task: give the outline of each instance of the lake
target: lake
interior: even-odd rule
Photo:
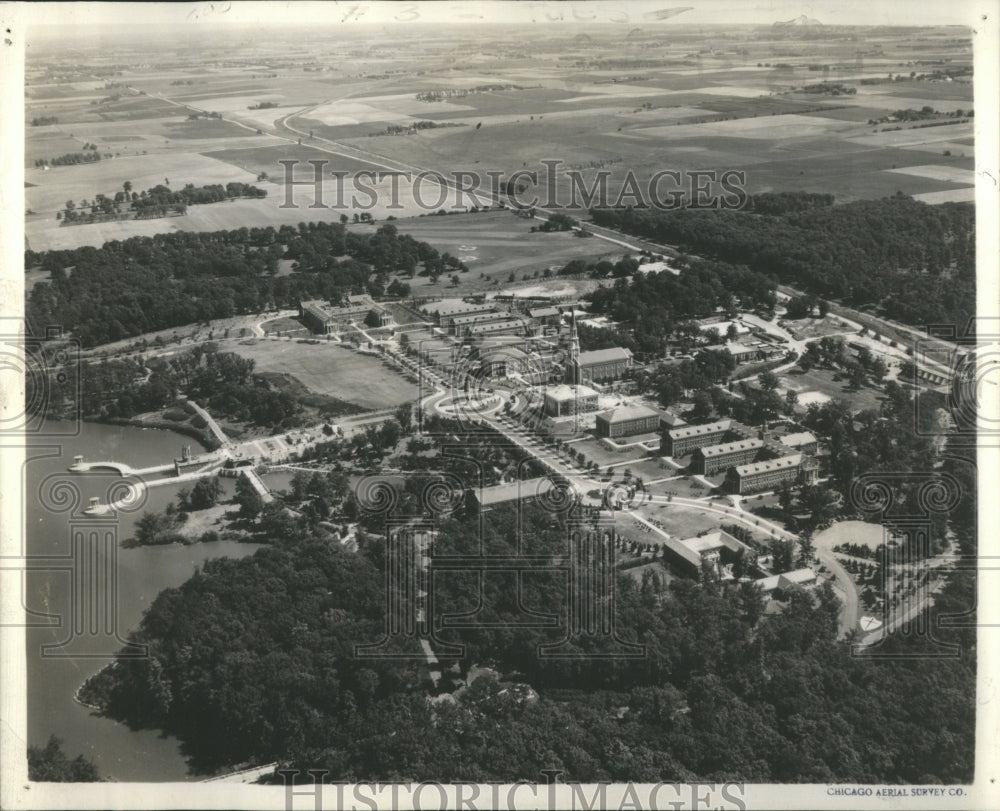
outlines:
[[[94,761],[102,777],[122,781],[175,781],[204,779],[202,775],[189,775],[178,741],[155,730],[132,731],[122,724],[100,717],[74,700],[75,692],[84,681],[110,661],[105,658],[42,658],[42,646],[65,642],[71,634],[68,621],[61,627],[29,627],[27,634],[28,737],[31,744],[44,745],[51,733],[64,740],[63,749],[71,758],[81,754]],[[180,456],[181,445],[191,445],[193,454],[203,450],[189,438],[163,430],[83,423],[78,437],[45,440],[44,433],[30,442],[28,457],[25,511],[27,553],[33,556],[67,557],[71,554],[70,524],[105,525],[109,522],[70,514],[70,505],[59,500],[59,492],[76,492],[81,510],[92,495],[108,503],[108,488],[122,480],[110,471],[76,475],[66,471],[77,453],[89,460],[121,460],[135,467],[158,465]],[[143,612],[163,589],[182,585],[205,560],[226,556],[235,558],[251,555],[260,545],[221,540],[215,543],[117,549],[117,627],[122,638],[139,623]],[[30,571],[26,577],[24,602],[28,610],[71,618],[72,583],[70,571]],[[144,510],[160,511],[175,499],[181,484],[148,489],[145,502],[135,513],[121,513],[111,525],[117,528],[119,542],[134,534],[134,525]],[[117,648],[109,638],[80,640],[99,652]],[[235,480],[221,479],[224,500],[232,496]],[[40,457],[41,445],[60,445],[57,455]],[[109,556],[98,546],[93,564],[101,567]]]

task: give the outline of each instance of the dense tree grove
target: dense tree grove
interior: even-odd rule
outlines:
[[[880,651],[908,655],[896,660],[859,657],[835,637],[838,602],[831,590],[789,594],[785,612],[767,617],[755,588],[679,581],[666,590],[656,575],[618,579],[616,623],[620,640],[646,645],[645,656],[628,659],[610,638],[572,638],[563,650],[618,654],[607,658],[559,659],[539,655],[539,644],[560,643],[562,631],[526,623],[525,610],[565,616],[567,595],[563,575],[541,571],[525,575],[518,590],[511,574],[491,573],[479,584],[474,572],[439,574],[430,598],[433,616],[476,611],[476,629],[439,631],[439,656],[448,642],[465,644],[462,673],[475,663],[493,666],[501,677],[485,676],[444,703],[430,703],[421,659],[363,658],[353,646],[380,641],[385,633],[384,534],[366,535],[357,554],[302,535],[261,550],[252,559],[211,561],[184,586],[160,594],[134,636],[152,647],[149,660],[123,660],[87,685],[86,698],[105,702],[111,715],[135,725],[171,729],[184,740],[196,767],[207,770],[247,761],[278,761],[296,768],[329,768],[329,779],[540,780],[542,769],[562,769],[564,780],[735,780],[809,782],[957,782],[972,778],[975,684],[975,628],[938,632],[942,640],[960,645],[958,658],[921,657],[934,643],[924,638],[891,638]],[[558,561],[566,551],[566,515],[533,507],[491,512],[481,528],[477,516],[442,517],[436,549],[445,554],[532,554]],[[940,595],[935,612],[960,612],[974,605],[970,573],[957,572]],[[382,652],[420,654],[417,639],[393,636]]]
[[[35,285],[26,302],[26,315],[35,334],[45,335],[46,326],[59,325],[88,347],[157,330],[278,307],[296,306],[301,299],[322,298],[340,302],[347,294],[365,292],[381,296],[393,271],[415,273],[419,263],[443,272],[462,263],[409,236],[399,235],[389,222],[372,235],[355,234],[338,223],[311,223],[292,226],[241,229],[208,233],[180,232],[108,242],[101,248],[87,247],[38,253],[26,250],[25,265],[51,271],[52,280]],[[294,260],[294,274],[276,277],[280,258]]]
[[[254,361],[229,352],[217,352],[214,344],[210,343],[165,357],[153,357],[146,360],[120,359],[86,362],[68,368],[51,366],[44,387],[46,413],[51,416],[79,416],[103,419],[124,419],[171,406],[182,393],[210,409],[215,415],[262,426],[290,426],[303,409],[298,397],[254,373]],[[331,413],[351,413],[361,410],[351,404],[329,398],[324,410]],[[182,409],[170,409],[164,416],[178,423],[191,415]],[[35,396],[39,381],[28,375],[26,382],[28,402]]]
[[[81,755],[71,760],[62,749],[62,740],[52,735],[44,747],[28,746],[28,778],[33,781],[46,782],[95,782],[100,780],[96,766]]]
[[[876,305],[889,317],[918,326],[930,323],[965,324],[975,312],[975,220],[973,204],[957,203],[930,206],[901,195],[879,200],[854,202],[835,206],[811,203],[807,194],[801,206],[793,205],[790,194],[777,199],[759,195],[748,210],[686,210],[592,209],[594,222],[663,243],[674,244],[705,257],[747,265],[752,270],[808,292],[855,306]]]
[[[774,281],[764,274],[749,269],[745,266],[716,261],[690,260],[678,275],[668,272],[634,275],[631,280],[620,278],[611,286],[598,288],[588,295],[592,310],[620,324],[619,330],[637,352],[661,356],[674,333],[690,328],[692,336],[697,334],[697,326],[691,327],[690,320],[714,314],[717,307],[722,307],[728,315],[735,316],[738,309],[772,311],[776,303]]]

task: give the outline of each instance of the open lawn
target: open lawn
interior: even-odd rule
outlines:
[[[415,400],[418,388],[377,358],[356,352],[333,343],[304,344],[294,341],[267,341],[242,342],[233,346],[233,351],[255,361],[255,372],[288,373],[315,394],[327,395],[373,410],[390,407]]]
[[[656,504],[642,507],[638,512],[648,520],[655,518],[667,533],[678,538],[689,538],[704,530],[718,529],[723,523],[727,523],[726,516],[708,512],[697,507],[690,507],[671,504]],[[642,537],[649,542],[656,542],[660,537],[654,533],[649,533]],[[622,518],[623,525],[627,525],[628,519]]]
[[[623,449],[620,453],[610,449],[599,440],[591,435],[585,439],[572,442],[569,446],[572,450],[584,453],[588,461],[598,462],[603,472],[609,464],[617,466],[627,462],[635,462],[645,457],[646,452],[640,447]],[[615,467],[616,476],[620,476],[625,467]]]
[[[840,375],[841,380],[835,380],[835,373],[827,369],[814,368],[807,372],[797,367],[780,375],[781,390],[794,389],[799,395],[800,405],[807,405],[811,400],[822,402],[834,399],[845,400],[854,411],[879,409],[882,396],[881,392],[869,386],[865,386],[858,390],[851,390],[845,375]],[[808,398],[811,393],[823,395],[819,398]]]
[[[814,546],[820,550],[831,550],[835,546],[846,543],[852,543],[865,546],[873,550],[880,544],[885,543],[885,530],[881,524],[871,523],[860,521],[840,521],[817,533],[813,538]]]
[[[804,340],[832,335],[843,335],[847,332],[854,333],[856,330],[846,328],[843,324],[836,322],[830,318],[805,318],[803,319],[787,320],[783,321],[787,329],[799,340]]]
[[[601,240],[579,238],[568,232],[554,233],[531,233],[531,227],[538,222],[516,216],[510,211],[491,211],[443,216],[428,216],[396,220],[394,224],[398,230],[460,259],[470,268],[470,272],[458,274],[461,284],[456,294],[460,295],[468,289],[491,289],[491,284],[503,293],[511,292],[509,278],[513,272],[517,283],[522,283],[526,273],[532,280],[537,271],[540,281],[546,268],[563,266],[573,259],[582,258],[589,262],[607,258],[615,261],[625,252]],[[419,276],[409,281],[416,295],[453,295],[452,290],[442,278],[437,285],[431,285],[428,278]],[[553,279],[535,283],[555,287],[576,286],[574,281]],[[381,223],[372,226],[360,226],[359,231],[375,230]],[[481,274],[487,277],[485,286]]]

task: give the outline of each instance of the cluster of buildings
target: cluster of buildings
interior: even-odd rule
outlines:
[[[714,344],[719,344],[724,351],[731,355],[737,364],[767,360],[782,356],[787,348],[772,336],[758,330],[754,331],[738,319],[727,319],[721,312],[697,321],[698,327],[702,336]]]
[[[746,494],[774,488],[786,482],[811,483],[817,479],[818,467],[815,458],[818,448],[817,440],[811,433],[803,432],[786,435],[776,439],[756,435],[753,429],[734,420],[726,419],[707,424],[675,427],[664,431],[661,447],[664,454],[676,458],[691,454],[691,470],[696,474],[711,475],[725,471],[728,485],[735,493]]]

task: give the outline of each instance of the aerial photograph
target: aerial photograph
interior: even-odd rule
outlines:
[[[933,808],[987,807],[977,786],[996,772],[977,753],[977,670],[978,453],[984,453],[977,362],[975,3],[693,2],[691,6],[608,2],[55,4],[7,30],[23,54],[23,245],[23,406],[17,402],[23,525],[3,534],[21,570],[3,580],[19,610],[21,803],[27,808],[66,782],[94,807],[128,807],[153,791],[145,807],[241,807],[256,795],[301,808],[763,808],[757,785],[784,792],[784,807],[884,808],[895,797]]]

